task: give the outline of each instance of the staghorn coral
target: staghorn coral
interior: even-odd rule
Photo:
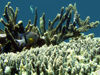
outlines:
[[[35,23],[31,24],[31,20],[28,21],[28,23],[24,29],[23,24],[23,22],[22,21],[18,21],[18,23],[16,23],[17,16],[18,12],[18,8],[16,7],[15,13],[14,10],[10,5],[11,2],[7,2],[9,3],[5,6],[4,10],[4,14],[3,15],[7,21],[7,24],[1,17],[0,22],[4,24],[5,28],[5,30],[3,31],[6,35],[6,37],[3,37],[4,43],[3,41],[3,45],[2,42],[2,38],[0,39],[2,46],[5,48],[1,51],[8,52],[13,52],[22,51],[23,48],[38,47],[38,46],[40,47],[45,44],[49,45],[53,44],[51,45],[56,45],[69,38],[75,37],[74,38],[81,36],[81,32],[84,32],[92,28],[96,27],[99,23],[99,21],[93,22],[89,22],[90,17],[89,16],[84,20],[81,19],[76,8],[76,4],[72,5],[73,4],[69,4],[69,6],[65,8],[63,6],[61,9],[61,12],[55,17],[53,21],[50,21],[49,19],[48,25],[48,29],[44,28],[46,27],[45,22],[45,13],[43,13],[43,14],[40,18],[40,24],[38,28],[37,25],[37,8],[35,8],[35,13],[34,22]],[[54,26],[55,22],[57,22],[58,20],[58,23],[54,29]],[[33,41],[33,42],[30,43],[30,44],[26,41]],[[29,33],[28,37],[30,38],[27,38],[27,36],[28,32]],[[20,35],[21,33],[23,36],[22,38]],[[9,50],[5,51],[7,50],[5,49],[11,49]],[[34,40],[35,40],[37,41],[34,42]],[[64,10],[64,8],[65,9],[65,13]],[[65,25],[62,24],[66,23],[65,24]],[[74,15],[73,17],[71,16]],[[11,45],[10,47],[8,46]],[[24,40],[23,38],[24,36]]]
[[[24,51],[20,52],[14,53],[11,52],[7,54],[5,53],[0,55],[0,75],[5,75],[3,74],[10,75],[91,75],[89,74],[96,75],[97,70],[100,70],[100,39],[92,37],[95,35],[91,34],[88,34],[90,35],[82,35],[82,36],[77,39],[79,40],[71,39],[68,43],[64,42],[63,42],[58,45],[54,45],[56,46],[51,45],[47,46],[48,45],[43,45],[42,47],[32,48],[29,50]]]

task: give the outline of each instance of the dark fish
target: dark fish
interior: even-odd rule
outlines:
[[[34,44],[38,41],[39,37],[39,35],[33,32],[28,32],[19,36],[23,37],[21,38],[23,39],[18,40],[17,38],[16,40],[19,44],[20,45],[24,44],[24,45],[28,44],[26,45]]]

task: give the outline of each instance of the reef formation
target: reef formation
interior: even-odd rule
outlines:
[[[27,25],[26,26],[25,28],[23,25],[23,21],[18,21],[18,24],[16,21],[18,12],[18,8],[16,6],[16,9],[14,13],[14,9],[10,6],[11,2],[8,2],[4,9],[4,13],[3,15],[6,20],[7,20],[7,24],[1,17],[0,22],[4,24],[4,30],[1,29],[0,32],[0,37],[1,35],[0,39],[1,53],[6,52],[6,53],[9,52],[14,52],[21,51],[26,48],[35,47],[40,47],[44,45],[44,44],[48,45],[48,46],[52,44],[52,45],[56,45],[69,38],[76,38],[80,36],[81,36],[81,32],[85,32],[90,29],[96,27],[99,23],[99,21],[93,22],[89,22],[90,17],[89,16],[84,20],[81,19],[76,8],[76,4],[72,5],[73,4],[69,4],[69,6],[65,8],[63,6],[61,9],[61,12],[55,17],[53,21],[50,21],[49,19],[48,25],[48,29],[46,29],[45,18],[45,13],[43,13],[43,14],[40,18],[40,24],[38,28],[37,25],[37,8],[35,8],[35,15],[33,24],[31,24],[31,20],[29,20]],[[54,28],[55,22],[59,22],[58,23]],[[64,8],[65,9],[65,13],[64,10]],[[75,16],[72,16],[73,15]]]
[[[29,20],[27,25],[24,28],[23,21],[19,20],[18,23],[16,22],[18,11],[18,10],[17,6],[15,12],[14,9],[10,6],[11,2],[8,2],[4,9],[4,13],[3,15],[7,22],[6,23],[2,17],[0,20],[0,22],[3,23],[4,27],[4,30],[0,29],[0,75],[95,75],[98,71],[99,70],[100,72],[100,38],[94,38],[94,34],[84,35],[83,36],[82,32],[85,32],[92,28],[97,27],[97,26],[99,23],[99,21],[91,22],[89,22],[90,18],[89,16],[84,20],[81,19],[76,8],[76,4],[72,5],[73,4],[69,4],[67,8],[62,7],[60,13],[57,14],[53,21],[48,20],[48,29],[46,29],[45,16],[45,12],[40,18],[40,24],[38,28],[37,23],[37,16],[38,16],[37,12],[37,8],[35,8],[35,15],[33,24],[32,25],[31,20]],[[64,42],[64,40],[68,39],[71,38],[69,41],[70,42]],[[55,28],[54,26],[57,21],[58,23]]]
[[[24,51],[15,53],[11,52],[7,54],[6,53],[2,53],[0,56],[0,75],[96,75],[100,70],[100,38],[94,38],[94,35],[92,34],[88,34],[90,35],[84,36],[84,35],[80,37],[76,40],[75,39],[71,39],[68,43],[64,42],[63,42],[58,45],[54,45],[56,46],[50,45],[49,47],[46,45],[44,45],[41,47],[32,48],[29,50]]]

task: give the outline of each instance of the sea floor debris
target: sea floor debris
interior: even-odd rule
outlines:
[[[82,36],[81,37],[77,39],[79,40],[72,39],[68,42],[63,42],[58,45],[52,46],[54,45],[48,45],[50,46],[44,45],[42,47],[32,48],[30,50],[26,50],[21,52],[13,53],[14,52],[7,53],[9,54],[4,53],[0,55],[0,75],[96,75],[96,71],[97,73],[100,69],[100,40],[93,37],[93,34],[88,34],[90,35]]]

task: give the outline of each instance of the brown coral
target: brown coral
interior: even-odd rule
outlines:
[[[65,8],[65,13],[64,11],[64,7],[61,8],[61,12],[55,17],[53,21],[50,21],[49,19],[48,25],[48,29],[46,29],[45,18],[45,13],[43,13],[43,14],[40,18],[40,24],[38,28],[37,25],[37,8],[35,8],[35,13],[34,22],[35,23],[31,24],[31,20],[28,21],[28,23],[24,29],[23,24],[22,20],[21,22],[20,20],[17,24],[16,21],[18,12],[18,8],[17,7],[14,13],[14,10],[10,5],[11,2],[7,2],[9,3],[5,6],[3,17],[4,16],[7,21],[7,24],[3,19],[3,18],[0,19],[1,23],[3,23],[5,27],[5,30],[4,30],[6,34],[6,42],[4,43],[8,43],[8,39],[11,44],[12,48],[15,49],[13,52],[20,51],[24,48],[20,46],[16,41],[16,39],[18,40],[20,39],[21,41],[21,36],[20,38],[19,34],[24,34],[28,32],[33,32],[39,36],[37,41],[29,46],[29,47],[34,46],[34,47],[41,46],[45,44],[49,45],[51,44],[55,45],[60,43],[65,40],[72,37],[79,37],[81,34],[81,32],[85,32],[90,29],[96,27],[99,23],[99,21],[93,22],[89,22],[90,17],[89,16],[84,20],[81,19],[76,8],[76,4],[72,5],[73,4],[69,4],[69,6]],[[55,28],[54,26],[55,22],[59,22],[58,23]],[[27,42],[26,45],[23,47],[27,46]],[[73,17],[71,16],[74,15]],[[0,43],[2,44],[1,41]]]

